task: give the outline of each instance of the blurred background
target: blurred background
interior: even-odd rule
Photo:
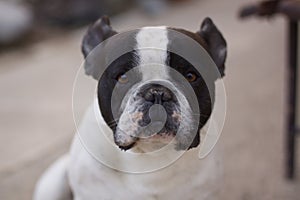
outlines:
[[[285,176],[285,142],[287,57],[287,21],[284,17],[276,16],[271,19],[261,19],[253,18],[243,21],[238,18],[238,12],[243,5],[254,0],[101,0],[0,0],[0,7],[0,200],[30,200],[37,179],[48,166],[61,155],[68,151],[75,129],[72,113],[72,88],[76,73],[83,60],[81,53],[81,40],[89,24],[104,14],[111,16],[111,24],[115,30],[122,31],[144,26],[165,25],[183,28],[194,31],[198,30],[203,19],[209,15],[227,39],[228,47],[225,82],[228,104],[225,126],[218,145],[222,150],[224,170],[223,183],[223,200],[300,200],[300,178],[288,181]],[[298,159],[295,172],[297,178],[300,174],[300,164]]]

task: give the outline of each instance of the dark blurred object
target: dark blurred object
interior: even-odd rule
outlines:
[[[288,91],[287,106],[288,110],[287,111],[286,132],[287,136],[286,141],[286,174],[289,179],[293,179],[295,176],[295,165],[296,153],[295,155],[296,149],[296,135],[300,130],[296,123],[296,109],[299,104],[299,99],[297,102],[297,93],[298,73],[299,58],[297,58],[299,49],[298,45],[299,35],[298,22],[294,20],[290,20],[288,26],[289,27],[288,34],[288,75],[287,79],[288,83]]]
[[[299,100],[297,101],[298,66],[300,64],[298,56],[298,52],[300,47],[298,46],[299,40],[299,28],[298,21],[300,18],[300,0],[269,0],[256,3],[257,4],[249,5],[244,7],[240,10],[239,15],[242,18],[246,18],[253,15],[263,17],[271,17],[277,14],[282,14],[288,18],[288,73],[287,80],[288,82],[287,87],[288,91],[287,102],[286,127],[286,174],[287,178],[292,179],[295,177],[296,141],[296,136],[300,131],[300,127],[297,126],[296,121],[296,109],[299,105]]]
[[[102,16],[106,14],[111,16],[127,10],[127,9],[131,8],[133,0],[0,0],[0,54],[3,50],[14,49],[17,47],[32,44],[38,41],[61,34],[61,31],[65,31],[65,29],[76,28],[93,22]]]
[[[75,26],[79,26],[87,24],[92,22],[96,20],[103,15],[113,15],[125,10],[131,6],[130,0],[27,0],[34,10],[34,13],[39,24],[47,24],[65,27]]]
[[[288,18],[296,20],[300,19],[300,1],[298,0],[269,0],[267,1],[259,2],[255,4],[249,5],[244,7],[240,10],[239,15],[241,18],[245,18],[254,15],[264,17],[270,17],[276,14],[283,14],[287,16]]]
[[[5,45],[5,46],[9,45],[14,44],[23,39],[30,31],[33,25],[33,17],[32,13],[30,9],[24,5],[19,4],[7,1],[1,1],[0,4],[0,44],[1,46]]]
[[[279,2],[278,0],[272,0],[268,1],[260,2],[259,3],[252,5],[245,6],[240,12],[240,17],[244,18],[252,15],[265,16],[270,16],[274,15],[277,11],[277,7]]]

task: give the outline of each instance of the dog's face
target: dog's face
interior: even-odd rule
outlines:
[[[222,77],[224,74],[224,64],[226,57],[226,43],[223,37],[211,20],[207,18],[203,23],[200,31],[193,33],[185,30],[165,27],[150,27],[141,29],[127,39],[123,37],[124,43],[129,40],[135,44],[136,49],[126,53],[120,56],[111,63],[104,71],[101,77],[99,77],[99,63],[90,63],[86,68],[86,73],[98,80],[98,100],[101,113],[108,126],[110,126],[114,134],[114,141],[121,149],[126,150],[136,146],[151,145],[159,148],[163,145],[174,142],[176,150],[183,150],[198,146],[200,140],[199,131],[205,124],[210,117],[214,100],[214,88],[209,90],[206,83],[194,66],[182,57],[168,50],[168,45],[172,44],[172,40],[169,36],[169,31],[178,31],[193,39],[208,51],[218,68]],[[82,48],[85,58],[98,44],[118,33],[111,28],[107,17],[104,17],[91,26],[84,38]],[[192,97],[188,88],[192,89],[197,101],[196,107],[191,101]]]

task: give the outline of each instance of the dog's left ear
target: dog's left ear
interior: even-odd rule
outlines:
[[[206,18],[202,23],[200,30],[196,33],[198,34],[203,38],[207,45],[209,53],[217,66],[222,77],[224,76],[225,66],[225,62],[227,54],[227,45],[225,40],[222,34],[221,33],[210,18]]]

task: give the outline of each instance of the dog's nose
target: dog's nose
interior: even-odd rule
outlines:
[[[147,89],[145,91],[144,99],[147,101],[151,102],[155,104],[162,104],[165,102],[172,100],[173,96],[171,91],[167,88],[163,86],[155,84],[156,85],[152,85]]]

